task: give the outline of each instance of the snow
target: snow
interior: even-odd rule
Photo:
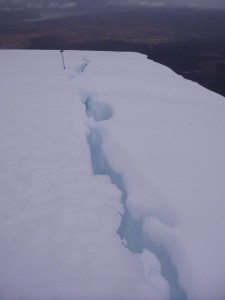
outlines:
[[[63,70],[60,51],[15,51],[1,50],[0,91],[0,139],[1,143],[0,154],[0,241],[0,298],[4,300],[25,299],[123,299],[222,300],[225,296],[225,241],[223,237],[225,226],[225,203],[224,199],[225,161],[225,105],[224,98],[190,81],[184,79],[165,67],[147,59],[144,55],[133,53],[96,52],[86,51],[63,51],[67,69]]]

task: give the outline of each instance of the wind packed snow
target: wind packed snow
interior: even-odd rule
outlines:
[[[76,299],[107,300],[221,300],[225,298],[225,183],[225,105],[224,98],[180,77],[167,68],[147,59],[144,55],[133,53],[74,51],[64,51],[66,70],[62,66],[60,51],[16,51],[0,50],[0,57],[0,232],[0,300],[72,300]]]

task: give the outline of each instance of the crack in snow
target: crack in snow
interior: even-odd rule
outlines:
[[[121,215],[122,219],[121,224],[117,232],[126,248],[134,254],[138,254],[143,253],[146,248],[157,257],[160,262],[162,275],[168,283],[169,285],[171,295],[170,300],[187,300],[187,296],[186,294],[179,285],[178,280],[178,273],[165,249],[162,248],[154,243],[149,239],[146,238],[143,233],[143,220],[136,220],[132,218],[126,206],[127,194],[125,183],[121,174],[117,173],[109,164],[102,150],[103,139],[101,134],[98,129],[89,125],[88,127],[89,131],[87,135],[87,140],[90,150],[92,167],[94,175],[105,175],[109,177],[112,183],[116,185],[121,192],[121,202],[124,208],[124,213]],[[80,92],[81,101],[85,106],[88,119],[92,119],[96,122],[107,121],[113,117],[113,112],[112,108],[109,104],[98,101],[96,93],[86,92]],[[86,58],[83,58],[83,63],[75,69],[75,73],[71,77],[73,78],[83,74],[90,61]]]
[[[83,57],[82,59],[82,63],[77,67],[76,67],[70,77],[73,78],[75,78],[85,72],[85,70],[88,66],[90,62],[86,57]]]
[[[113,112],[111,106],[106,103],[99,102],[96,98],[96,96],[91,94],[86,97],[83,100],[86,107],[86,114],[90,119],[91,117],[95,120],[94,121],[98,122],[110,119],[113,115]]]

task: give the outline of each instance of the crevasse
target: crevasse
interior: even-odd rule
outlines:
[[[117,233],[118,233],[122,241],[125,242],[126,247],[134,254],[141,253],[144,249],[148,249],[150,252],[154,253],[161,263],[161,269],[162,275],[167,281],[170,288],[171,300],[187,300],[186,294],[179,285],[178,280],[178,273],[169,256],[166,251],[155,244],[150,240],[145,238],[142,231],[142,221],[139,221],[132,219],[126,206],[127,192],[125,183],[123,179],[122,175],[113,170],[106,158],[102,150],[103,139],[98,129],[94,127],[89,127],[89,133],[87,136],[87,140],[90,150],[93,173],[96,175],[105,175],[109,177],[112,183],[116,185],[121,192],[121,201],[124,207],[124,212],[122,216],[122,221]],[[86,109],[86,114],[88,118],[93,118],[95,122],[105,121],[113,117],[113,109],[106,103],[99,102],[93,94],[89,93],[81,99]]]

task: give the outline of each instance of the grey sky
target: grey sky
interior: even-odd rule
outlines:
[[[38,9],[42,8],[57,9],[69,9],[83,7],[83,8],[87,7],[87,8],[95,6],[96,8],[109,7],[113,5],[128,6],[148,6],[152,7],[171,6],[197,7],[217,8],[221,8],[225,9],[225,0],[0,0],[0,8],[8,9],[9,8],[15,8],[20,9],[31,8]]]

